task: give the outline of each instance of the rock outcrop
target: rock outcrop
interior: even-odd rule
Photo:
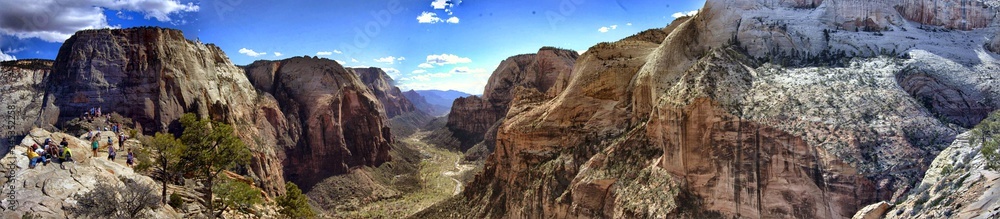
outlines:
[[[616,42],[597,44],[577,59],[566,87],[555,93],[516,88],[504,120],[497,126],[495,151],[487,160],[483,171],[456,202],[474,202],[471,217],[502,218],[673,218],[740,217],[755,218],[848,218],[870,203],[902,201],[920,180],[933,157],[955,139],[965,125],[979,123],[981,111],[997,108],[998,82],[991,79],[997,60],[978,57],[976,53],[993,28],[975,28],[963,33],[920,29],[907,22],[898,23],[875,38],[871,32],[845,31],[828,16],[838,14],[834,1],[820,1],[814,9],[802,1],[768,5],[771,1],[709,1],[696,16],[678,19],[662,31],[667,33],[663,41],[651,40],[658,32],[651,31]],[[874,5],[856,1],[856,5],[899,15],[890,5],[904,1],[881,1]],[[965,45],[943,46],[938,37],[973,42]],[[840,58],[831,58],[829,50],[850,51]],[[928,80],[907,77],[923,72]]]
[[[100,108],[104,114],[115,112],[134,120],[139,129],[148,134],[159,131],[178,132],[180,128],[178,120],[183,113],[195,113],[200,116],[233,124],[239,130],[236,134],[250,146],[253,152],[253,158],[247,174],[252,175],[265,191],[271,194],[283,194],[283,175],[281,161],[275,152],[274,143],[253,140],[259,138],[268,139],[275,134],[273,126],[266,118],[268,112],[280,112],[275,102],[258,94],[240,68],[233,65],[222,51],[215,45],[197,43],[186,39],[179,30],[150,27],[141,28],[86,30],[78,32],[64,43],[60,50],[45,88],[45,102],[42,108],[43,122],[57,125],[78,117],[92,108]]]
[[[362,81],[359,75],[347,70],[333,60],[302,57],[296,57],[279,61],[258,61],[245,67],[248,76],[255,87],[266,95],[275,99],[281,111],[265,111],[264,118],[275,127],[273,139],[278,147],[278,156],[282,161],[282,165],[287,179],[301,185],[306,191],[315,184],[332,175],[347,173],[351,167],[364,165],[376,166],[391,159],[388,153],[392,139],[383,108],[378,99]]]
[[[413,103],[404,96],[399,88],[395,86],[394,80],[381,69],[373,67],[368,68],[348,68],[347,70],[360,76],[362,82],[369,87],[382,105],[386,115],[389,119],[408,113],[416,111]]]
[[[9,100],[6,91],[3,102],[19,109],[18,131],[30,126],[58,125],[79,117],[92,108],[100,108],[104,114],[115,112],[134,120],[140,130],[147,134],[155,132],[177,132],[180,127],[176,120],[184,113],[195,113],[199,116],[233,124],[239,137],[250,146],[253,156],[248,167],[239,168],[268,194],[277,195],[284,193],[284,183],[288,177],[307,190],[309,185],[332,175],[346,173],[350,168],[365,165],[378,165],[390,159],[388,152],[392,139],[381,103],[359,77],[330,60],[295,58],[279,62],[263,62],[247,70],[233,65],[224,53],[216,46],[187,40],[179,30],[150,27],[140,28],[89,30],[80,31],[64,43],[54,63],[39,61],[4,62],[3,74],[19,77],[4,77],[12,83]],[[392,84],[381,79],[372,79],[373,84]],[[393,98],[403,98],[396,89]]]
[[[61,133],[50,133],[44,130],[35,128],[25,138],[0,160],[4,165],[11,164],[0,170],[6,177],[2,179],[5,194],[10,194],[0,201],[4,210],[2,214],[4,218],[19,218],[28,213],[44,218],[65,218],[72,217],[66,208],[73,205],[77,202],[75,195],[86,193],[94,189],[99,182],[114,183],[122,183],[121,179],[130,179],[150,186],[159,191],[160,185],[149,177],[136,173],[120,159],[116,162],[110,161],[103,157],[91,157],[89,143],[76,137]],[[34,168],[28,168],[29,161],[25,154],[27,149],[32,145],[36,144],[41,145],[47,137],[61,143],[64,139],[69,143],[69,147],[73,153],[75,162],[64,164],[65,169],[60,168],[60,164],[54,162],[47,165],[39,164]],[[163,205],[148,213],[147,218],[179,218],[184,216],[168,205]],[[104,135],[115,135],[111,131]],[[10,205],[16,206],[11,210]]]
[[[535,54],[528,54],[511,57],[503,61],[491,76],[481,97],[475,96],[456,99],[448,118],[447,127],[461,143],[460,150],[464,151],[481,142],[486,144],[486,147],[492,150],[494,141],[492,137],[495,132],[497,126],[507,114],[511,101],[518,95],[519,87],[543,93],[548,93],[546,97],[550,98],[561,92],[567,86],[572,68],[578,56],[575,51],[547,47],[541,49]]]
[[[865,207],[858,211],[851,219],[878,219],[883,218],[886,213],[891,207],[891,205],[883,201],[884,202],[879,202]]]
[[[990,124],[985,126],[981,125],[961,135],[946,149],[937,156],[927,170],[925,176],[914,191],[896,205],[888,209],[883,218],[991,218],[1000,215],[1000,190],[997,186],[1000,181],[1000,173],[988,167],[989,158],[983,154],[984,147],[983,138],[990,138],[994,140],[998,137],[995,133],[982,136],[978,136],[974,133],[990,133],[995,131],[988,131],[982,127],[991,126],[995,127],[1000,121],[1000,111],[994,113],[982,123]]]
[[[15,61],[8,61],[0,63],[0,85],[0,109],[4,109],[2,114],[6,121],[0,137],[0,151],[6,151],[11,146],[10,142],[18,142],[18,138],[26,134],[33,126],[38,127],[43,126],[42,104],[44,103],[44,92],[48,77],[51,72],[52,60],[17,60]]]

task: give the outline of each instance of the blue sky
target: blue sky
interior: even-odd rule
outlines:
[[[260,59],[275,60],[304,55],[323,57],[340,61],[344,66],[372,66],[386,69],[402,89],[452,89],[475,94],[481,93],[488,77],[502,60],[513,55],[536,52],[542,46],[552,46],[582,51],[599,42],[614,41],[649,28],[661,28],[672,22],[676,13],[686,13],[702,7],[705,1],[646,0],[606,0],[494,1],[467,0],[463,1],[415,0],[347,1],[280,1],[222,0],[216,1],[124,0],[135,4],[108,3],[96,5],[105,19],[82,25],[77,22],[64,22],[58,17],[52,17],[47,25],[16,25],[17,17],[60,16],[61,12],[36,12],[22,4],[39,4],[43,7],[75,9],[99,17],[93,10],[94,6],[55,3],[33,0],[4,0],[0,6],[0,49],[7,57],[54,59],[67,30],[100,27],[126,28],[136,26],[159,26],[184,30],[186,37],[219,45],[236,65],[244,65]]]

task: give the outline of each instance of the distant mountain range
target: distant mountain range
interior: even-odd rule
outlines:
[[[462,97],[473,96],[470,94],[453,90],[444,91],[440,90],[411,90],[403,93],[403,94],[407,99],[411,100],[416,108],[427,111],[427,113],[433,116],[442,116],[448,114],[455,99]]]

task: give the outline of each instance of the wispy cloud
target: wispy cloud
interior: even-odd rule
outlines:
[[[382,63],[395,64],[396,62],[405,60],[405,57],[401,57],[397,58],[393,56],[386,56],[388,57],[377,58],[379,59],[374,59],[375,62]]]
[[[257,52],[253,50],[245,48],[241,48],[238,52],[242,54],[244,54],[251,57],[255,57],[262,56],[268,54],[265,52]]]
[[[283,55],[282,53],[278,52],[274,52],[274,56],[277,57],[279,57]]]
[[[682,12],[678,12],[671,15],[674,18],[678,18],[688,16],[693,16],[697,14],[699,12],[696,10],[692,10],[694,11]]]
[[[608,26],[602,27],[598,29],[599,32],[604,33],[611,31],[609,30],[613,30],[617,29],[618,25],[612,25]]]
[[[444,21],[441,18],[437,17],[437,13],[431,12],[422,12],[422,14],[416,18],[418,21],[418,23],[427,23],[431,24],[440,22]]]
[[[333,52],[325,51],[321,51],[316,53],[317,56],[329,56],[333,54]]]
[[[418,23],[430,24],[437,23],[444,23],[457,24],[461,21],[458,17],[454,16],[454,9],[463,2],[461,0],[431,0],[431,6],[433,10],[438,11],[442,11],[450,17],[446,19],[438,17],[438,13],[431,11],[424,11],[417,17]]]
[[[15,56],[6,54],[2,51],[0,51],[0,61],[5,61],[14,60],[18,59]]]
[[[442,54],[440,55],[428,55],[426,59],[426,63],[431,64],[437,64],[438,66],[442,66],[448,64],[454,64],[469,63],[473,61],[469,58],[463,57],[451,54]]]

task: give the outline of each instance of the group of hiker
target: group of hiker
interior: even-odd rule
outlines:
[[[42,147],[34,143],[29,150],[27,150],[26,154],[29,159],[29,168],[34,168],[39,163],[46,165],[51,162],[57,160],[60,162],[60,166],[63,167],[63,163],[68,161],[73,162],[72,157],[72,153],[65,138],[64,138],[60,144],[56,145],[52,139],[46,139]]]
[[[114,161],[117,155],[118,151],[127,151],[126,164],[130,167],[134,166],[135,156],[131,149],[125,149],[125,143],[129,136],[125,134],[121,123],[112,123],[110,114],[103,114],[100,107],[92,108],[83,113],[83,118],[91,122],[97,118],[106,118],[105,122],[111,125],[98,128],[96,131],[88,131],[85,137],[91,144],[93,157],[97,157],[100,146],[100,141],[106,139],[107,145],[108,160]],[[67,140],[64,138],[58,147],[51,139],[46,139],[43,146],[33,145],[26,153],[29,159],[29,168],[33,168],[39,163],[46,165],[54,160],[58,158],[61,167],[63,167],[62,162],[68,161],[72,161],[72,153],[69,148]],[[111,131],[118,136],[106,136],[102,138],[102,131]],[[116,151],[112,137],[118,138],[118,147]]]
[[[101,118],[102,116],[101,107],[97,107],[95,108],[91,108],[83,114],[83,118],[89,121],[93,121],[96,118]],[[105,114],[110,121],[110,114],[106,115]]]
[[[116,150],[114,146],[114,142],[111,136],[106,136],[107,145],[108,160],[114,161],[117,156],[117,152],[125,150],[124,142],[128,139],[127,135],[123,133],[118,133],[118,149]],[[91,134],[95,132],[91,131],[93,132],[88,132],[88,138],[91,142],[91,146],[93,155],[96,158],[100,147],[101,133],[98,131],[96,135]],[[131,167],[134,165],[134,155],[131,149],[127,149],[126,164]]]

